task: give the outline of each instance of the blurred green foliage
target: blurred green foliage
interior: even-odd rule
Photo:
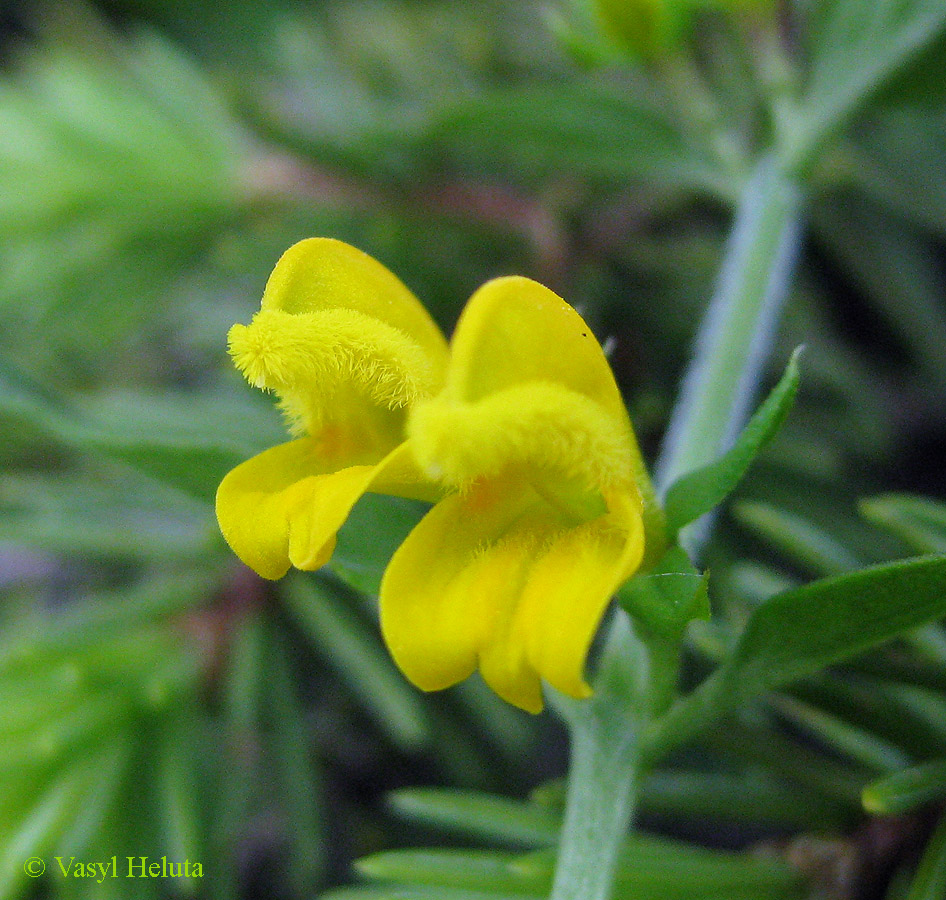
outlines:
[[[475,680],[430,698],[403,682],[379,641],[373,596],[388,556],[423,511],[417,505],[368,496],[343,531],[330,570],[264,585],[235,562],[217,532],[210,499],[229,466],[282,439],[277,412],[244,386],[225,356],[225,329],[253,313],[272,263],[293,240],[321,233],[353,242],[398,272],[448,332],[465,298],[488,276],[519,271],[560,291],[611,346],[611,359],[645,450],[653,461],[701,313],[711,293],[731,212],[759,150],[780,139],[807,183],[808,229],[800,271],[777,338],[773,377],[799,343],[808,345],[795,409],[744,481],[705,553],[714,617],[691,625],[683,674],[692,685],[764,627],[767,598],[807,582],[946,548],[946,91],[946,14],[941,0],[798,0],[744,21],[711,4],[697,16],[687,50],[655,67],[623,54],[597,31],[587,3],[562,4],[547,23],[541,2],[393,0],[207,4],[189,0],[22,4],[3,15],[0,86],[0,897],[128,897],[125,881],[84,882],[56,877],[52,857],[147,856],[202,861],[203,879],[136,880],[135,897],[309,897],[352,880],[351,859],[368,887],[337,889],[334,898],[542,896],[549,883],[566,747],[559,723],[510,710]],[[824,669],[838,654],[753,688],[753,701],[658,765],[641,786],[642,832],[621,851],[617,898],[943,897],[946,871],[942,799],[946,794],[946,634],[933,623]],[[47,878],[30,881],[22,866],[32,855],[47,858]],[[451,850],[391,850],[440,840]],[[888,837],[872,846],[869,814]]]

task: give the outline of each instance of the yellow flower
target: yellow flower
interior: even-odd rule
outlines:
[[[650,506],[649,484],[622,400],[600,346],[578,314],[554,293],[529,279],[514,277],[487,282],[469,301],[454,334],[444,388],[436,397],[415,402],[407,418],[408,445],[427,477],[441,480],[452,492],[429,512],[394,555],[384,575],[380,595],[382,632],[396,662],[411,681],[424,690],[442,689],[467,677],[478,667],[487,683],[508,702],[534,713],[542,709],[541,680],[575,698],[591,694],[583,675],[584,662],[595,633],[613,592],[640,566],[644,548],[644,503],[639,486],[643,486]]]
[[[448,350],[441,333],[412,293],[383,265],[349,245],[329,239],[309,239],[292,246],[279,261],[266,286],[260,310],[249,326],[235,325],[228,335],[231,357],[252,385],[275,392],[297,438],[267,450],[230,471],[217,490],[216,509],[221,531],[238,557],[262,576],[277,580],[293,565],[301,569],[318,569],[331,557],[337,531],[360,496],[369,490],[433,501],[441,495],[436,486],[425,480],[404,444],[405,420],[411,405],[442,388]]]
[[[315,570],[330,559],[337,531],[361,495],[368,490],[437,502],[396,552],[385,573],[380,596],[382,632],[397,664],[413,683],[428,691],[453,685],[479,668],[488,684],[507,701],[534,713],[542,709],[542,680],[576,699],[591,694],[582,674],[590,645],[612,594],[642,563],[645,529],[660,517],[619,391],[600,347],[580,316],[553,292],[526,278],[501,278],[484,285],[468,302],[449,349],[423,307],[393,274],[367,255],[335,240],[311,239],[293,246],[279,261],[265,289],[260,311],[249,326],[235,325],[228,336],[233,361],[253,385],[275,392],[298,438],[261,453],[227,474],[217,492],[217,513],[222,532],[238,557],[264,577],[279,578],[291,567]]]

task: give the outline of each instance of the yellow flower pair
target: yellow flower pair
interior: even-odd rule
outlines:
[[[436,503],[390,560],[380,591],[381,627],[389,649],[404,674],[424,691],[446,688],[479,669],[487,683],[506,700],[533,713],[542,709],[541,680],[576,698],[591,694],[583,676],[584,660],[611,595],[640,566],[644,545],[642,486],[648,485],[627,413],[602,350],[578,314],[551,291],[524,277],[491,280],[471,297],[449,347],[421,304],[387,268],[351,246],[330,239],[311,239],[292,246],[279,261],[265,289],[261,309],[248,326],[235,325],[229,333],[230,353],[251,384],[275,392],[298,438],[257,455],[227,474],[217,492],[217,515],[223,535],[238,556],[262,576],[276,580],[291,568],[317,569],[331,558],[336,534],[360,496],[368,490]]]

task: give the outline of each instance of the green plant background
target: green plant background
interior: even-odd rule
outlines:
[[[801,0],[728,15],[722,3],[701,12],[679,55],[647,64],[626,55],[597,30],[591,4],[444,0],[327,0],[319,2],[116,0],[0,6],[0,897],[126,898],[130,882],[57,878],[52,857],[100,860],[144,855],[202,862],[203,879],[135,880],[134,897],[394,898],[454,900],[545,896],[551,876],[568,750],[564,728],[551,713],[534,719],[502,704],[476,679],[434,697],[418,694],[395,670],[378,638],[374,596],[386,559],[423,512],[417,505],[368,496],[345,527],[329,569],[267,585],[236,563],[216,529],[211,497],[229,467],[284,438],[276,409],[241,381],[224,352],[227,327],[252,315],[275,259],[294,240],[322,234],[353,242],[397,272],[448,332],[468,295],[488,277],[517,272],[545,282],[578,308],[606,346],[648,460],[656,460],[698,326],[716,282],[731,221],[759,155],[774,145],[805,191],[804,239],[763,380],[774,385],[796,345],[805,344],[799,393],[787,421],[720,512],[703,557],[713,615],[688,630],[682,680],[692,688],[725,658],[714,684],[740,685],[726,719],[697,729],[640,782],[638,832],[620,851],[616,899],[761,900],[786,897],[933,900],[946,896],[946,636],[935,622],[910,630],[852,602],[845,638],[852,647],[897,638],[856,655],[808,652],[835,627],[813,615],[799,625],[788,665],[774,652],[789,626],[766,599],[810,581],[946,549],[946,15],[939,0]],[[943,580],[896,568],[888,594],[918,622],[943,592]],[[33,855],[47,859],[48,877],[27,879],[22,864]]]

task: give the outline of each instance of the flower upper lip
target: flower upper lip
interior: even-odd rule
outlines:
[[[641,563],[644,545],[643,507],[636,477],[643,468],[624,406],[603,353],[579,315],[554,293],[529,279],[514,277],[489,281],[469,300],[453,336],[443,392],[413,405],[407,417],[408,446],[429,476],[436,472],[452,491],[418,525],[393,556],[381,584],[381,628],[396,662],[413,682],[426,690],[449,686],[478,668],[486,681],[504,699],[532,713],[542,709],[542,680],[578,699],[591,693],[583,675],[584,661],[601,617],[616,589]]]
[[[438,386],[431,362],[418,344],[397,328],[358,311],[341,307],[306,313],[290,313],[274,309],[257,312],[249,326],[234,325],[228,335],[230,352],[237,367],[254,386],[282,392],[293,392],[331,396],[342,385],[357,385],[372,401],[389,408],[405,407],[420,397],[432,394]]]
[[[262,575],[277,579],[292,566],[314,570],[331,558],[337,531],[363,492],[374,491],[437,501],[392,557],[379,592],[382,632],[398,667],[418,686],[432,691],[453,684],[479,668],[488,684],[507,701],[534,713],[542,709],[542,681],[576,698],[591,693],[582,673],[590,644],[613,593],[642,562],[648,482],[621,396],[600,347],[578,314],[550,290],[529,279],[514,277],[491,280],[473,295],[460,319],[449,350],[429,316],[396,277],[369,256],[336,241],[315,238],[290,248],[273,271],[259,312],[249,326],[234,326],[229,335],[233,361],[254,385],[275,391],[295,430],[305,436],[265,451],[228,473],[217,493],[217,513],[224,536],[242,559]]]
[[[331,239],[309,239],[291,247],[281,258],[267,284],[260,310],[249,326],[235,325],[229,333],[230,351],[236,365],[253,385],[276,392],[292,432],[303,437],[267,450],[229,472],[217,490],[216,507],[221,530],[236,555],[265,578],[280,578],[292,565],[310,570],[324,565],[333,551],[336,533],[363,492],[373,489],[415,498],[436,499],[439,491],[427,482],[404,448],[404,419],[409,404],[441,388],[447,353],[445,340],[420,303],[390,271],[357,249]]]
[[[529,468],[553,479],[556,475],[594,489],[631,482],[633,445],[622,422],[613,420],[594,400],[553,382],[532,381],[502,389],[474,403],[456,402],[442,396],[416,404],[410,412],[407,429],[413,451],[424,471],[434,472],[453,487],[462,487],[481,476],[497,476],[507,467]]]

